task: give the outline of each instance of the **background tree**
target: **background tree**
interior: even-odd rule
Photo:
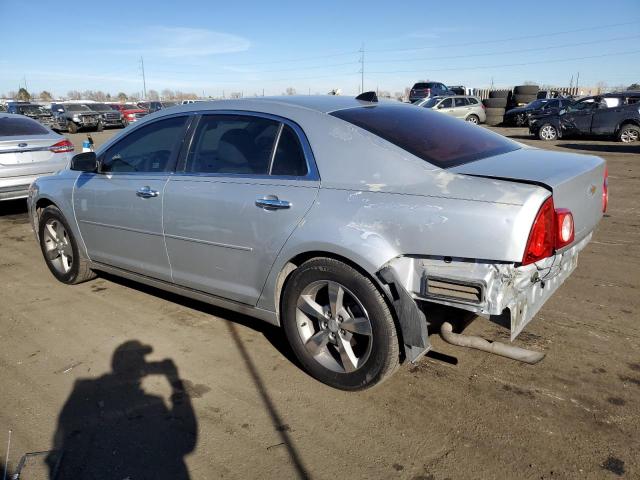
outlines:
[[[53,98],[52,94],[49,91],[43,90],[39,95],[40,100],[45,101],[47,102],[52,100]]]
[[[26,89],[21,87],[18,92],[16,96],[16,99],[20,101],[28,101],[31,99],[31,95],[29,93]]]
[[[69,100],[80,100],[82,97],[82,93],[76,90],[72,90],[66,93]]]
[[[105,100],[109,102],[110,101],[112,100],[112,97],[110,93],[107,93],[105,96]]]
[[[640,90],[640,84],[638,83],[633,83],[626,89],[629,90]]]
[[[161,98],[164,100],[174,100],[175,98],[175,92],[169,89],[163,89],[161,93]]]
[[[140,100],[141,98],[141,96],[139,92],[133,92],[135,93],[130,93],[128,97],[129,101],[134,102],[136,102]]]
[[[128,96],[123,92],[119,92],[117,96],[119,101],[122,102],[126,102],[128,98]]]
[[[296,89],[292,87],[287,87],[285,91],[286,95],[296,95]]]
[[[151,89],[150,91],[149,89],[147,96],[147,100],[152,101],[159,101],[160,97],[159,98],[159,93],[155,90]]]

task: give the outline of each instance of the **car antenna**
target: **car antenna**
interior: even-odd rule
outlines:
[[[378,102],[378,98],[376,92],[374,91],[367,91],[369,92],[364,92],[360,94],[356,97],[356,100],[371,102]]]

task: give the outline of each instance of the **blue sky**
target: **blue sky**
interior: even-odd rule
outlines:
[[[452,85],[475,87],[508,86],[528,81],[567,86],[572,76],[580,72],[580,85],[594,85],[601,80],[611,86],[640,82],[640,0],[578,1],[433,2],[421,1],[266,2],[262,1],[224,2],[189,0],[166,2],[144,0],[87,2],[68,0],[58,3],[30,0],[0,0],[0,95],[26,84],[31,92],[46,89],[61,96],[71,89],[136,92],[143,91],[139,58],[144,57],[147,90],[168,88],[215,96],[243,91],[244,95],[283,93],[288,86],[300,93],[325,93],[332,88],[340,88],[346,93],[356,93],[360,86],[360,47],[365,44],[364,89],[399,91],[421,79],[437,80]]]

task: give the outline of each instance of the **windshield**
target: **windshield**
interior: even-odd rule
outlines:
[[[25,105],[27,106],[23,106],[19,107],[19,111],[24,114],[43,114],[47,113],[45,109],[40,106],[36,105]]]
[[[0,118],[0,137],[28,136],[29,135],[46,135],[50,132],[36,121],[25,117],[9,117],[5,116]]]
[[[526,107],[529,108],[537,109],[540,108],[547,103],[548,103],[549,100],[547,99],[537,99],[527,105]]]
[[[80,104],[65,104],[64,107],[66,111],[91,111],[86,105]]]
[[[518,144],[500,135],[426,108],[415,108],[403,105],[380,104],[376,106],[353,108],[336,111],[330,114],[351,123],[380,137],[418,157],[440,168],[449,168],[484,158],[509,152],[521,148]]]
[[[107,105],[103,104],[89,104],[87,105],[91,110],[98,111],[112,111],[113,109]]]
[[[425,108],[432,108],[442,100],[442,98],[438,97],[434,97],[429,99],[420,105],[421,106]]]

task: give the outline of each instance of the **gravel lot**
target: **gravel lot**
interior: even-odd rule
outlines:
[[[160,465],[172,456],[183,457],[191,478],[370,478],[427,480],[464,479],[640,478],[640,205],[640,147],[604,141],[564,139],[548,144],[530,139],[524,129],[494,129],[521,142],[562,151],[595,154],[605,157],[609,163],[611,205],[592,242],[581,255],[578,268],[515,343],[547,352],[547,358],[534,367],[476,351],[449,346],[432,334],[434,351],[456,358],[456,365],[429,356],[411,368],[406,367],[377,389],[359,393],[343,393],[320,384],[297,367],[279,330],[246,317],[112,277],[103,277],[72,288],[58,283],[48,271],[29,227],[24,202],[0,203],[0,336],[3,346],[0,356],[0,442],[3,459],[7,430],[13,429],[9,465],[14,470],[22,454],[50,449],[58,425],[80,435],[95,420],[111,414],[113,427],[103,438],[105,453],[95,461],[122,462],[122,478],[137,479],[140,465]],[[136,385],[117,395],[109,388],[112,355],[119,345],[134,339],[153,348],[146,361],[173,360],[189,394],[178,404],[183,413],[170,412],[169,363],[156,363],[142,379],[143,395]],[[465,331],[494,339],[506,339],[506,331],[479,319]],[[136,453],[137,465],[127,460],[133,453],[121,431],[133,428],[138,439],[159,447]],[[184,425],[184,411],[192,408],[197,424],[197,436]],[[119,130],[91,134],[98,145]],[[69,136],[79,148],[87,134]]]

